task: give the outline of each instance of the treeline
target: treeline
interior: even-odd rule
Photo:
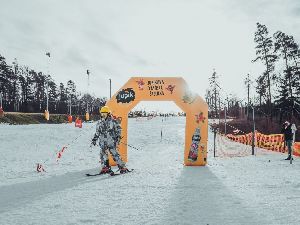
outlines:
[[[210,108],[210,117],[213,118],[223,117],[226,105],[227,115],[237,118],[241,118],[245,117],[249,119],[252,115],[253,107],[256,116],[264,117],[268,120],[281,122],[284,120],[299,121],[300,117],[300,52],[299,45],[295,40],[293,36],[280,31],[270,34],[266,26],[257,22],[257,28],[255,32],[254,37],[256,56],[252,61],[254,63],[261,63],[265,69],[259,74],[257,74],[255,79],[251,80],[249,74],[245,75],[244,83],[245,91],[248,95],[246,99],[241,99],[235,96],[222,93],[222,85],[219,81],[219,76],[215,70],[209,80],[210,86],[205,96]],[[250,90],[255,92],[255,97],[249,94]]]
[[[98,98],[85,93],[86,94],[81,94],[76,88],[74,81],[70,80],[65,84],[62,83],[56,84],[52,77],[42,72],[38,72],[24,65],[19,65],[16,59],[10,66],[5,59],[0,53],[0,94],[2,97],[2,106],[4,111],[17,112],[44,112],[47,105],[47,92],[48,94],[48,108],[50,113],[61,114],[66,114],[71,112],[72,114],[83,115],[87,110],[91,113],[98,113],[99,107],[104,106],[107,98]]]

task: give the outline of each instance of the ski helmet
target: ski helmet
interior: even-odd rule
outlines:
[[[110,110],[108,106],[104,106],[100,109],[100,113],[110,113]]]

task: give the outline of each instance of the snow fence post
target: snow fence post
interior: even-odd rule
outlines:
[[[252,106],[253,112],[253,126],[252,141],[252,155],[254,155],[255,141],[255,115],[254,106]]]
[[[218,129],[214,128],[214,159],[216,156],[215,152],[216,154],[216,136],[217,130]]]
[[[224,108],[225,111],[224,112],[225,115],[224,116],[225,121],[224,122],[224,132],[226,136],[227,133],[227,129],[226,124],[227,126],[226,121],[227,116],[226,105]]]
[[[291,127],[293,135],[293,140],[292,144],[291,153],[290,164],[292,164],[293,156],[293,152],[295,144],[295,136],[297,129],[295,124],[293,123]]]

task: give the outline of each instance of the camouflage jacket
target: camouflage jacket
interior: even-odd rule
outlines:
[[[119,140],[121,139],[121,127],[119,122],[111,117],[110,115],[109,117],[105,118],[107,119],[102,118],[99,120],[96,126],[96,132],[94,136],[94,139],[99,139],[99,144],[106,142],[107,144],[111,144],[115,143]]]

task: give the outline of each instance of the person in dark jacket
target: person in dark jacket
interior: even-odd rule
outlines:
[[[294,133],[293,135],[292,125],[293,124],[291,124],[287,121],[285,121],[285,123],[283,125],[281,132],[282,133],[284,134],[285,144],[288,148],[288,157],[284,160],[290,160],[292,156],[291,154],[292,154],[293,139]]]

